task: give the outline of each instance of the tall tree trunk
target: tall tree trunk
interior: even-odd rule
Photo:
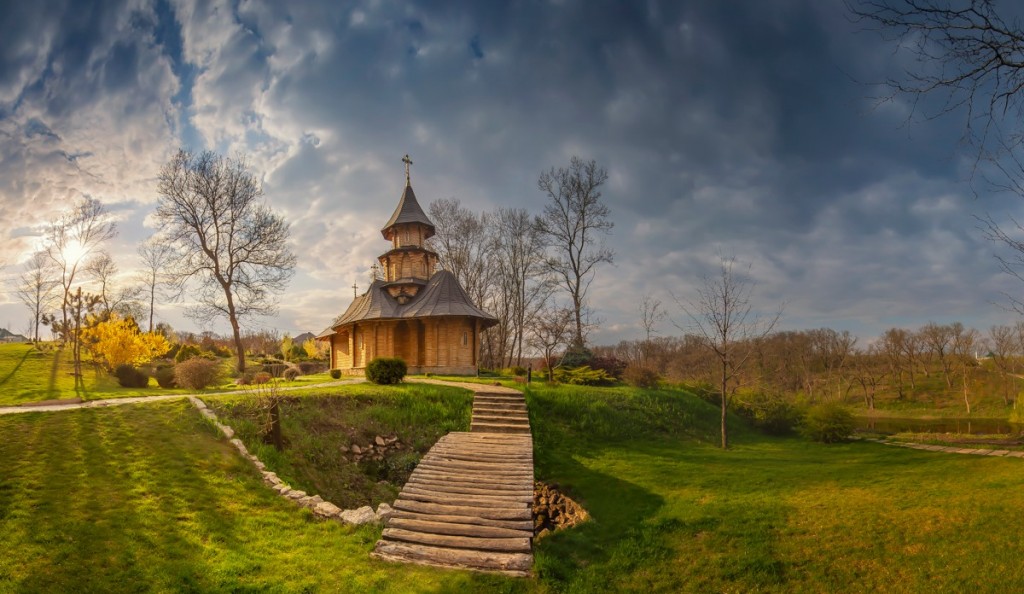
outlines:
[[[963,372],[963,395],[967,414],[970,415],[971,413],[971,407],[970,402],[968,397],[967,376],[967,370],[965,365]]]
[[[728,446],[726,418],[727,420],[727,381],[728,377],[727,366],[727,360],[723,358],[722,362],[721,379],[721,448],[725,450]]]
[[[223,282],[220,283],[225,293],[229,320],[232,328],[233,336],[233,341],[236,349],[237,359],[237,370],[240,374],[245,372],[245,352],[240,333],[240,326],[238,322],[232,293],[230,285]]]

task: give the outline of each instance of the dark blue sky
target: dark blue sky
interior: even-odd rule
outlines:
[[[387,248],[378,232],[400,196],[404,178],[401,156],[413,155],[413,184],[421,201],[454,197],[476,210],[515,205],[538,213],[545,202],[535,183],[541,170],[566,165],[572,155],[595,159],[611,173],[604,195],[616,224],[609,241],[616,251],[616,264],[599,269],[590,300],[604,323],[592,338],[601,343],[640,335],[636,304],[644,293],[662,300],[675,319],[685,321],[671,295],[688,296],[722,251],[752,264],[757,300],[767,308],[786,300],[785,328],[835,326],[869,337],[889,326],[958,320],[981,327],[1014,319],[998,307],[1000,292],[1021,290],[1001,273],[971,215],[990,212],[998,218],[1020,212],[1019,199],[990,195],[971,180],[972,152],[961,144],[962,114],[930,120],[915,116],[904,98],[878,104],[879,82],[900,74],[912,59],[849,20],[840,1],[688,2],[267,2],[59,2],[4,3],[0,13],[0,234],[8,278],[34,245],[41,225],[83,193],[105,200],[121,222],[121,235],[112,249],[127,278],[134,266],[134,244],[149,235],[157,169],[178,146],[244,152],[264,175],[267,200],[290,219],[300,267],[279,317],[260,323],[292,333],[318,329],[349,304],[352,281],[364,283],[373,258]],[[0,307],[0,325],[24,328],[25,313],[10,295]],[[157,312],[176,327],[192,328],[175,305]],[[662,333],[678,332],[666,321]]]

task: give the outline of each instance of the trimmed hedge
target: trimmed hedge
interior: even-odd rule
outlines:
[[[166,365],[157,368],[155,371],[154,376],[159,386],[165,389],[178,387],[175,380],[175,371],[173,366]]]
[[[114,375],[117,377],[119,385],[123,387],[134,388],[143,388],[148,387],[149,375],[145,371],[128,364],[121,364],[114,371]]]
[[[404,360],[397,358],[375,358],[367,365],[365,373],[367,379],[372,382],[378,384],[394,384],[402,381],[407,372],[407,366]]]
[[[289,381],[293,381],[302,374],[298,367],[290,367],[284,371],[283,376],[285,380]]]
[[[335,368],[330,370],[330,377],[333,379],[340,379],[342,375],[342,373],[340,369]]]

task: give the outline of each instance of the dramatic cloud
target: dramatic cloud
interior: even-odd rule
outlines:
[[[899,72],[901,55],[845,18],[843,3],[784,0],[742,4],[698,2],[415,3],[395,2],[128,1],[15,4],[0,22],[0,236],[0,256],[12,276],[44,223],[82,194],[102,198],[120,220],[122,233],[112,250],[126,275],[135,266],[134,245],[148,235],[158,169],[178,146],[243,153],[264,177],[267,200],[290,220],[299,269],[278,317],[259,323],[288,332],[318,331],[350,302],[353,282],[365,287],[371,262],[387,247],[378,230],[398,201],[404,180],[399,158],[413,155],[413,182],[422,203],[453,196],[478,211],[509,205],[539,212],[545,199],[535,185],[540,171],[567,164],[572,155],[595,159],[610,170],[604,196],[613,213],[615,264],[599,270],[591,303],[604,324],[591,336],[601,343],[639,335],[637,303],[641,294],[655,295],[683,323],[672,296],[686,297],[723,253],[749,263],[764,308],[786,301],[785,327],[831,326],[870,336],[889,326],[958,319],[981,327],[1009,316],[991,304],[1016,287],[998,269],[972,215],[992,212],[998,219],[1021,211],[1018,201],[970,188],[971,156],[958,153],[962,119],[913,120],[911,107],[898,101],[876,105],[877,82]],[[23,325],[24,311],[0,304],[0,324]],[[158,313],[177,327],[192,327],[175,305]]]

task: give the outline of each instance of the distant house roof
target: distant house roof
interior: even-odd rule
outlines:
[[[367,292],[355,299],[344,313],[335,319],[328,328],[319,334],[316,338],[325,338],[334,334],[337,327],[361,321],[393,319],[413,319],[444,316],[465,316],[481,319],[484,329],[498,323],[496,318],[475,306],[454,275],[450,271],[441,270],[432,275],[425,287],[421,289],[411,301],[402,305],[390,297],[382,280],[374,280]]]
[[[394,212],[382,230],[382,233],[385,239],[391,240],[391,230],[396,225],[406,223],[419,223],[427,226],[428,230],[426,237],[434,235],[435,227],[422,209],[417,200],[411,185],[407,185],[399,202]]]

